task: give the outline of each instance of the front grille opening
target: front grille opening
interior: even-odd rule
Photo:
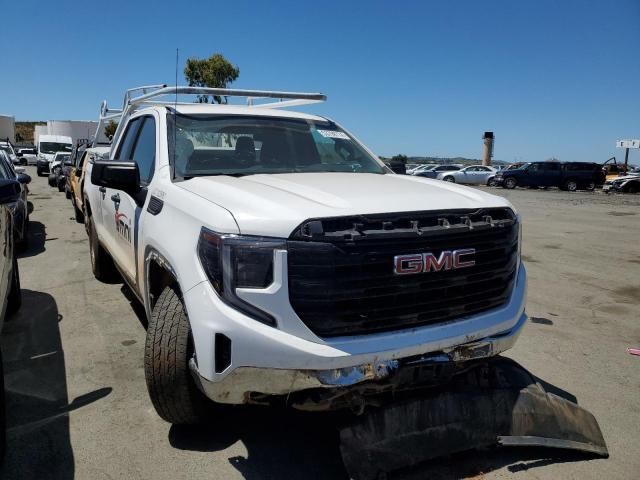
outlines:
[[[326,226],[337,225],[340,229],[346,224],[344,219],[315,220],[312,237],[299,237],[306,222],[292,234],[288,244],[289,293],[292,306],[300,318],[313,332],[322,337],[368,334],[454,321],[501,306],[507,302],[514,284],[517,264],[518,225],[510,208],[469,211],[406,214],[392,214],[387,217],[365,218],[357,234],[348,239],[338,230],[328,230]],[[393,259],[395,255],[431,252],[438,255],[442,250],[475,248],[475,266],[464,269],[396,276],[393,272]],[[418,222],[422,233],[399,228],[389,229],[389,223],[398,226],[400,222]],[[383,230],[374,232],[366,223],[379,223]],[[427,231],[425,225],[438,225]]]

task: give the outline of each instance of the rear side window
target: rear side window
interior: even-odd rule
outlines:
[[[154,172],[156,148],[156,131],[154,118],[150,117],[144,117],[144,122],[139,130],[138,136],[132,156],[132,160],[138,165],[141,183],[146,185],[151,181]]]
[[[140,118],[134,119],[128,124],[122,140],[120,143],[117,151],[115,157],[116,160],[131,160],[131,156],[132,148],[135,142],[136,137],[141,120]]]
[[[561,168],[561,164],[553,162],[546,164],[546,169],[550,171],[559,171]]]

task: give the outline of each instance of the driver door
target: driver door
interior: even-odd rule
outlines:
[[[137,286],[138,282],[136,271],[136,255],[141,214],[145,201],[144,193],[153,176],[156,156],[156,122],[153,116],[143,116],[132,119],[129,123],[117,151],[115,160],[133,161],[138,164],[140,175],[140,184],[142,188],[142,195],[134,197],[123,191],[110,188],[105,188],[103,204],[103,221],[109,236],[110,252],[123,274],[127,276],[130,283]]]

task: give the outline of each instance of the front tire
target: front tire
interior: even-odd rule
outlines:
[[[196,386],[190,372],[189,361],[194,351],[190,326],[180,293],[176,285],[166,286],[160,295],[152,311],[148,326],[145,345],[145,358],[144,365],[146,382],[150,399],[159,416],[166,421],[173,424],[197,424],[205,418],[208,401]]]
[[[496,187],[497,185],[496,181],[494,177],[490,177],[487,182],[487,186],[492,187]]]
[[[445,181],[451,183],[456,183],[455,178],[452,176],[446,176],[442,179]]]
[[[508,189],[514,189],[517,185],[517,181],[516,179],[512,177],[507,177],[503,182],[503,186]]]
[[[7,314],[11,315],[17,312],[21,306],[22,302],[22,299],[19,270],[17,258],[13,258],[13,269],[10,290],[8,297],[7,304]]]
[[[115,267],[112,259],[107,251],[101,246],[92,220],[90,220],[89,232],[90,248],[90,255],[92,271],[96,279],[102,282],[108,282],[115,277]]]
[[[576,181],[574,180],[568,180],[563,184],[564,190],[571,192],[575,192],[576,191],[578,186]]]

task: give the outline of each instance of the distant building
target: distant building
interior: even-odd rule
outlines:
[[[8,138],[11,143],[15,143],[15,117],[8,115],[0,115],[0,141],[4,141]]]

